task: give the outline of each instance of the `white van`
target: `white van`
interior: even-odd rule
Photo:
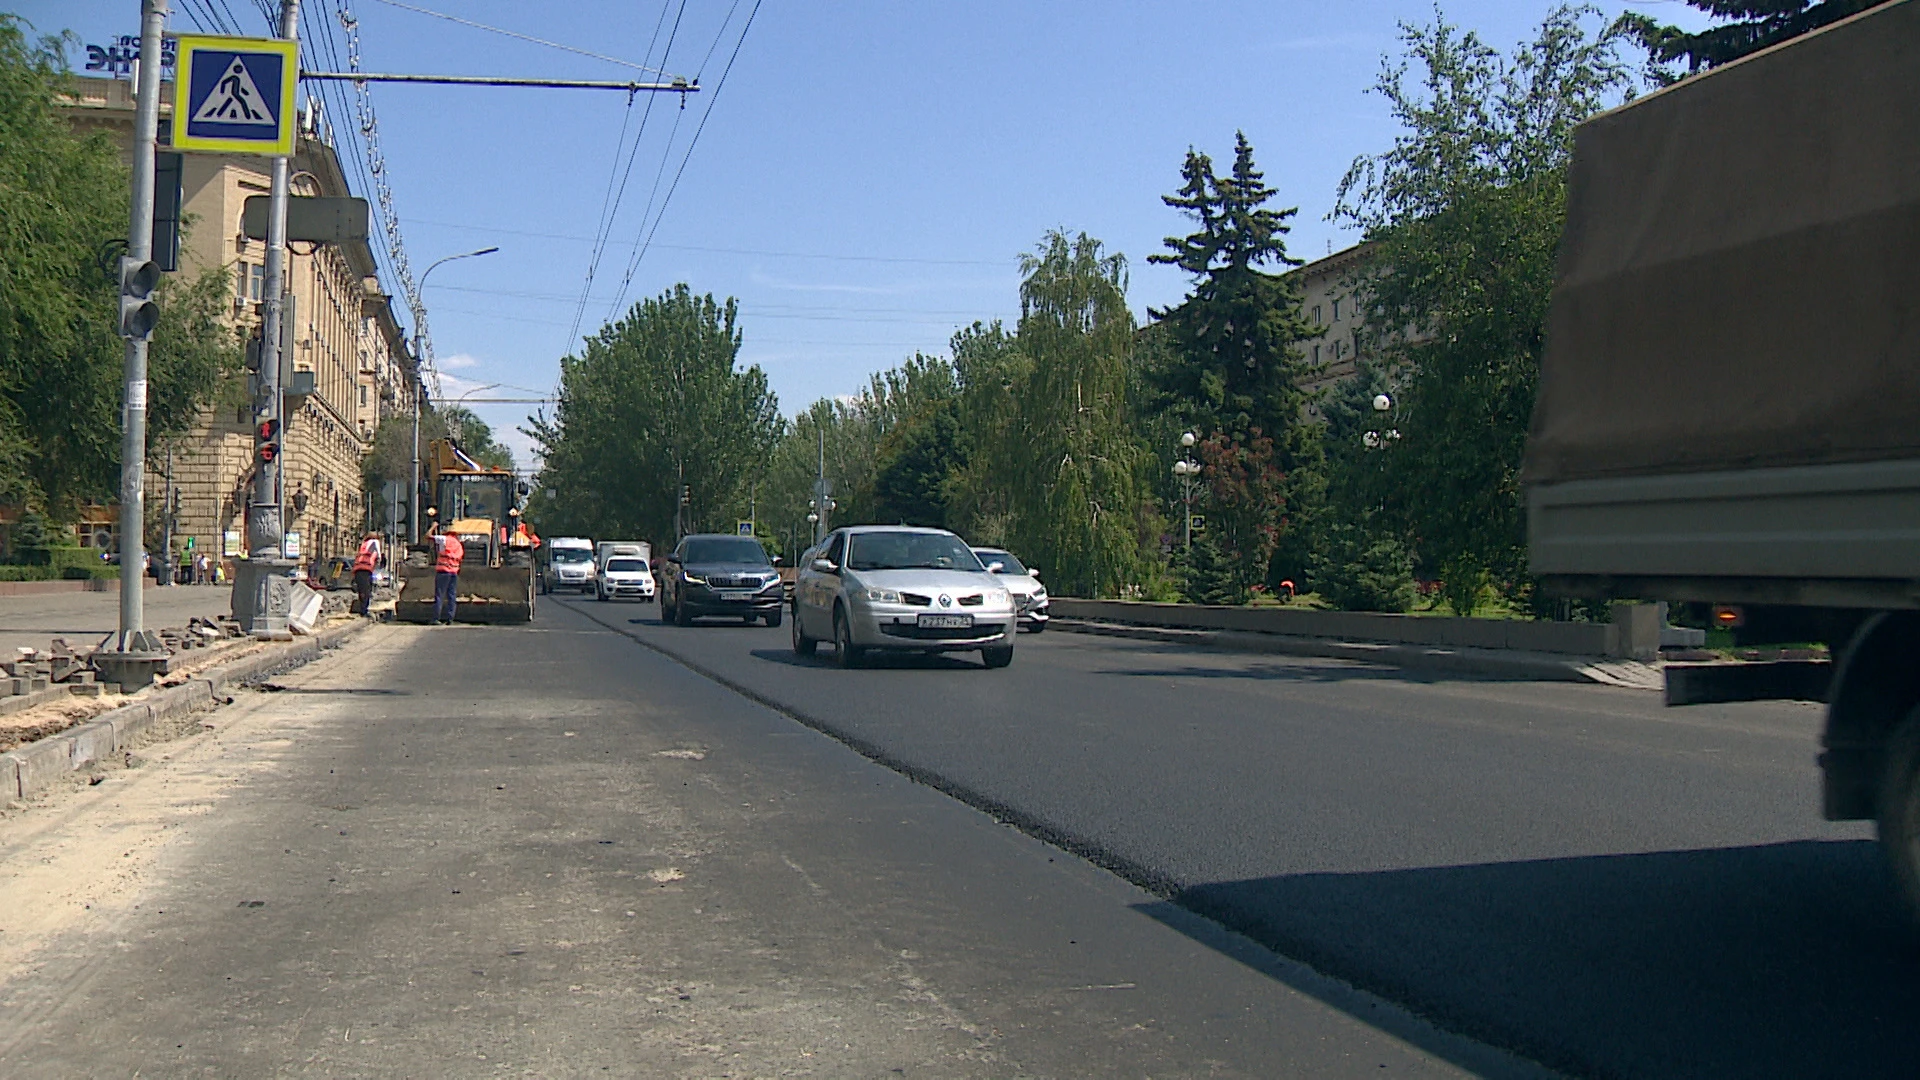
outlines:
[[[545,541],[545,557],[540,563],[540,584],[542,593],[551,593],[558,589],[571,589],[584,593],[593,591],[596,586],[595,548],[591,539],[575,537],[557,537]]]

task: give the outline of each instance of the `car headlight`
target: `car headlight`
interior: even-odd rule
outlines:
[[[1044,604],[1048,599],[1046,591],[1042,588],[1037,590],[1032,594],[1033,602],[1037,604]]]
[[[897,604],[902,603],[900,594],[897,590],[874,588],[866,588],[862,590],[862,598],[870,602]]]
[[[1010,603],[1010,592],[1002,587],[1001,589],[990,589],[985,591],[985,598],[987,602],[998,605],[1006,605]]]
[[[706,579],[689,573],[683,573],[683,579],[686,583],[703,586],[707,584]]]

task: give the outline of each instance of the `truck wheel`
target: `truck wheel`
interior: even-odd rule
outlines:
[[[1893,874],[1902,901],[1915,925],[1920,926],[1920,708],[1916,708],[1896,729],[1885,745],[1883,770],[1878,795],[1877,829],[1879,840]]]

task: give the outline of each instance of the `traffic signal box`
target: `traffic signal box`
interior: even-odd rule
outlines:
[[[159,318],[159,306],[152,296],[161,279],[162,270],[158,263],[151,260],[138,261],[124,255],[119,262],[119,276],[120,286],[118,331],[120,336],[130,339],[145,340],[150,338]]]

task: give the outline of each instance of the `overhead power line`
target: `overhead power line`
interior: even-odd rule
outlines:
[[[630,68],[664,76],[669,75],[665,71],[572,46],[485,24],[395,0],[376,0],[386,5],[430,16],[473,28],[584,56]]]
[[[588,299],[626,192],[633,166],[645,136],[655,99],[650,96],[643,111],[624,170],[620,170],[620,158],[625,139],[626,121],[631,114],[633,97],[630,93],[613,161],[613,169],[620,173],[617,189],[611,172],[588,266],[571,328],[561,351],[569,351],[578,338]],[[686,0],[682,0],[661,56],[661,63],[668,63],[685,12]],[[644,58],[650,63],[671,0],[664,0]]]
[[[722,91],[758,12],[762,0],[755,0],[713,93],[709,99],[677,171],[644,242],[637,248],[624,276],[615,303],[609,310],[609,322],[624,301],[633,277],[650,246],[693,153]]]

